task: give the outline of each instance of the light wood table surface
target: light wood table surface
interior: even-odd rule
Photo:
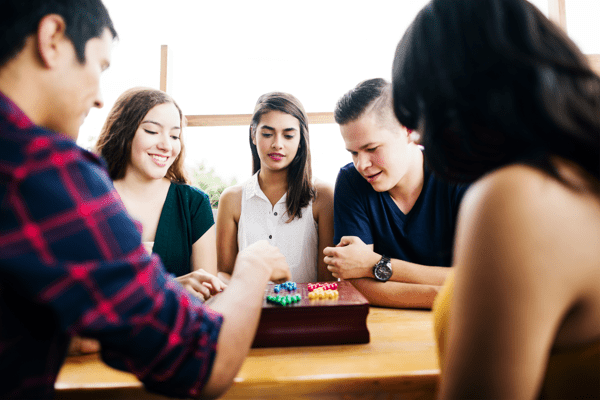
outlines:
[[[431,312],[420,310],[402,310],[371,307],[367,320],[371,343],[351,345],[251,349],[231,388],[222,398],[227,399],[317,399],[325,400],[344,399],[378,400],[383,399],[434,399],[439,370],[433,334]],[[68,357],[59,375],[56,385],[58,399],[161,399],[165,398],[147,393],[133,375],[115,370],[102,363],[97,355]]]

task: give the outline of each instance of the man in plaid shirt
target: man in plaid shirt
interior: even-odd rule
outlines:
[[[98,85],[100,75],[108,66],[116,32],[101,0],[1,0],[0,12],[0,398],[53,398],[56,376],[64,360],[70,337],[79,335],[100,340],[103,361],[114,367],[135,373],[148,389],[171,396],[190,397],[220,395],[229,387],[250,347],[258,321],[266,282],[289,279],[289,271],[284,258],[276,248],[261,242],[239,254],[229,288],[215,297],[209,309],[166,274],[159,258],[147,254],[142,245],[139,227],[130,218],[114,189],[101,160],[75,144],[79,128],[91,107],[103,107]],[[207,282],[217,284],[212,275],[202,277]]]

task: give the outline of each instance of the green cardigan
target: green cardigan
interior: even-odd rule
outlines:
[[[183,184],[171,183],[160,217],[153,247],[153,252],[158,254],[161,258],[167,271],[178,277],[191,272],[191,259],[192,245],[214,224],[214,220],[208,195],[196,187]]]

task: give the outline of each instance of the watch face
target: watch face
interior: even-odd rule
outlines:
[[[391,261],[387,260],[381,260],[376,266],[374,272],[375,278],[381,281],[386,281],[390,279],[392,275]]]

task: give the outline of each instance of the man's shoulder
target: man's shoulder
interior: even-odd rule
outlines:
[[[382,203],[382,197],[387,192],[381,193],[374,190],[370,183],[359,174],[352,162],[341,168],[337,178],[334,191],[334,205],[337,205],[338,212],[342,212],[341,209],[347,207],[364,209],[365,207],[369,208],[378,205]]]
[[[347,185],[347,184],[358,185],[365,185],[371,188],[371,186],[360,174],[356,169],[353,163],[351,162],[340,168],[336,181],[336,187],[340,184]]]
[[[69,137],[38,126],[32,126],[20,129],[13,129],[5,126],[0,128],[0,159],[8,165],[19,166],[27,161],[27,165],[32,166],[37,165],[40,169],[44,164],[46,168],[61,168],[80,162],[98,167],[105,167],[105,163],[96,155],[78,145],[74,140]]]
[[[353,163],[351,162],[347,164],[340,168],[338,175],[349,176],[360,176]]]

